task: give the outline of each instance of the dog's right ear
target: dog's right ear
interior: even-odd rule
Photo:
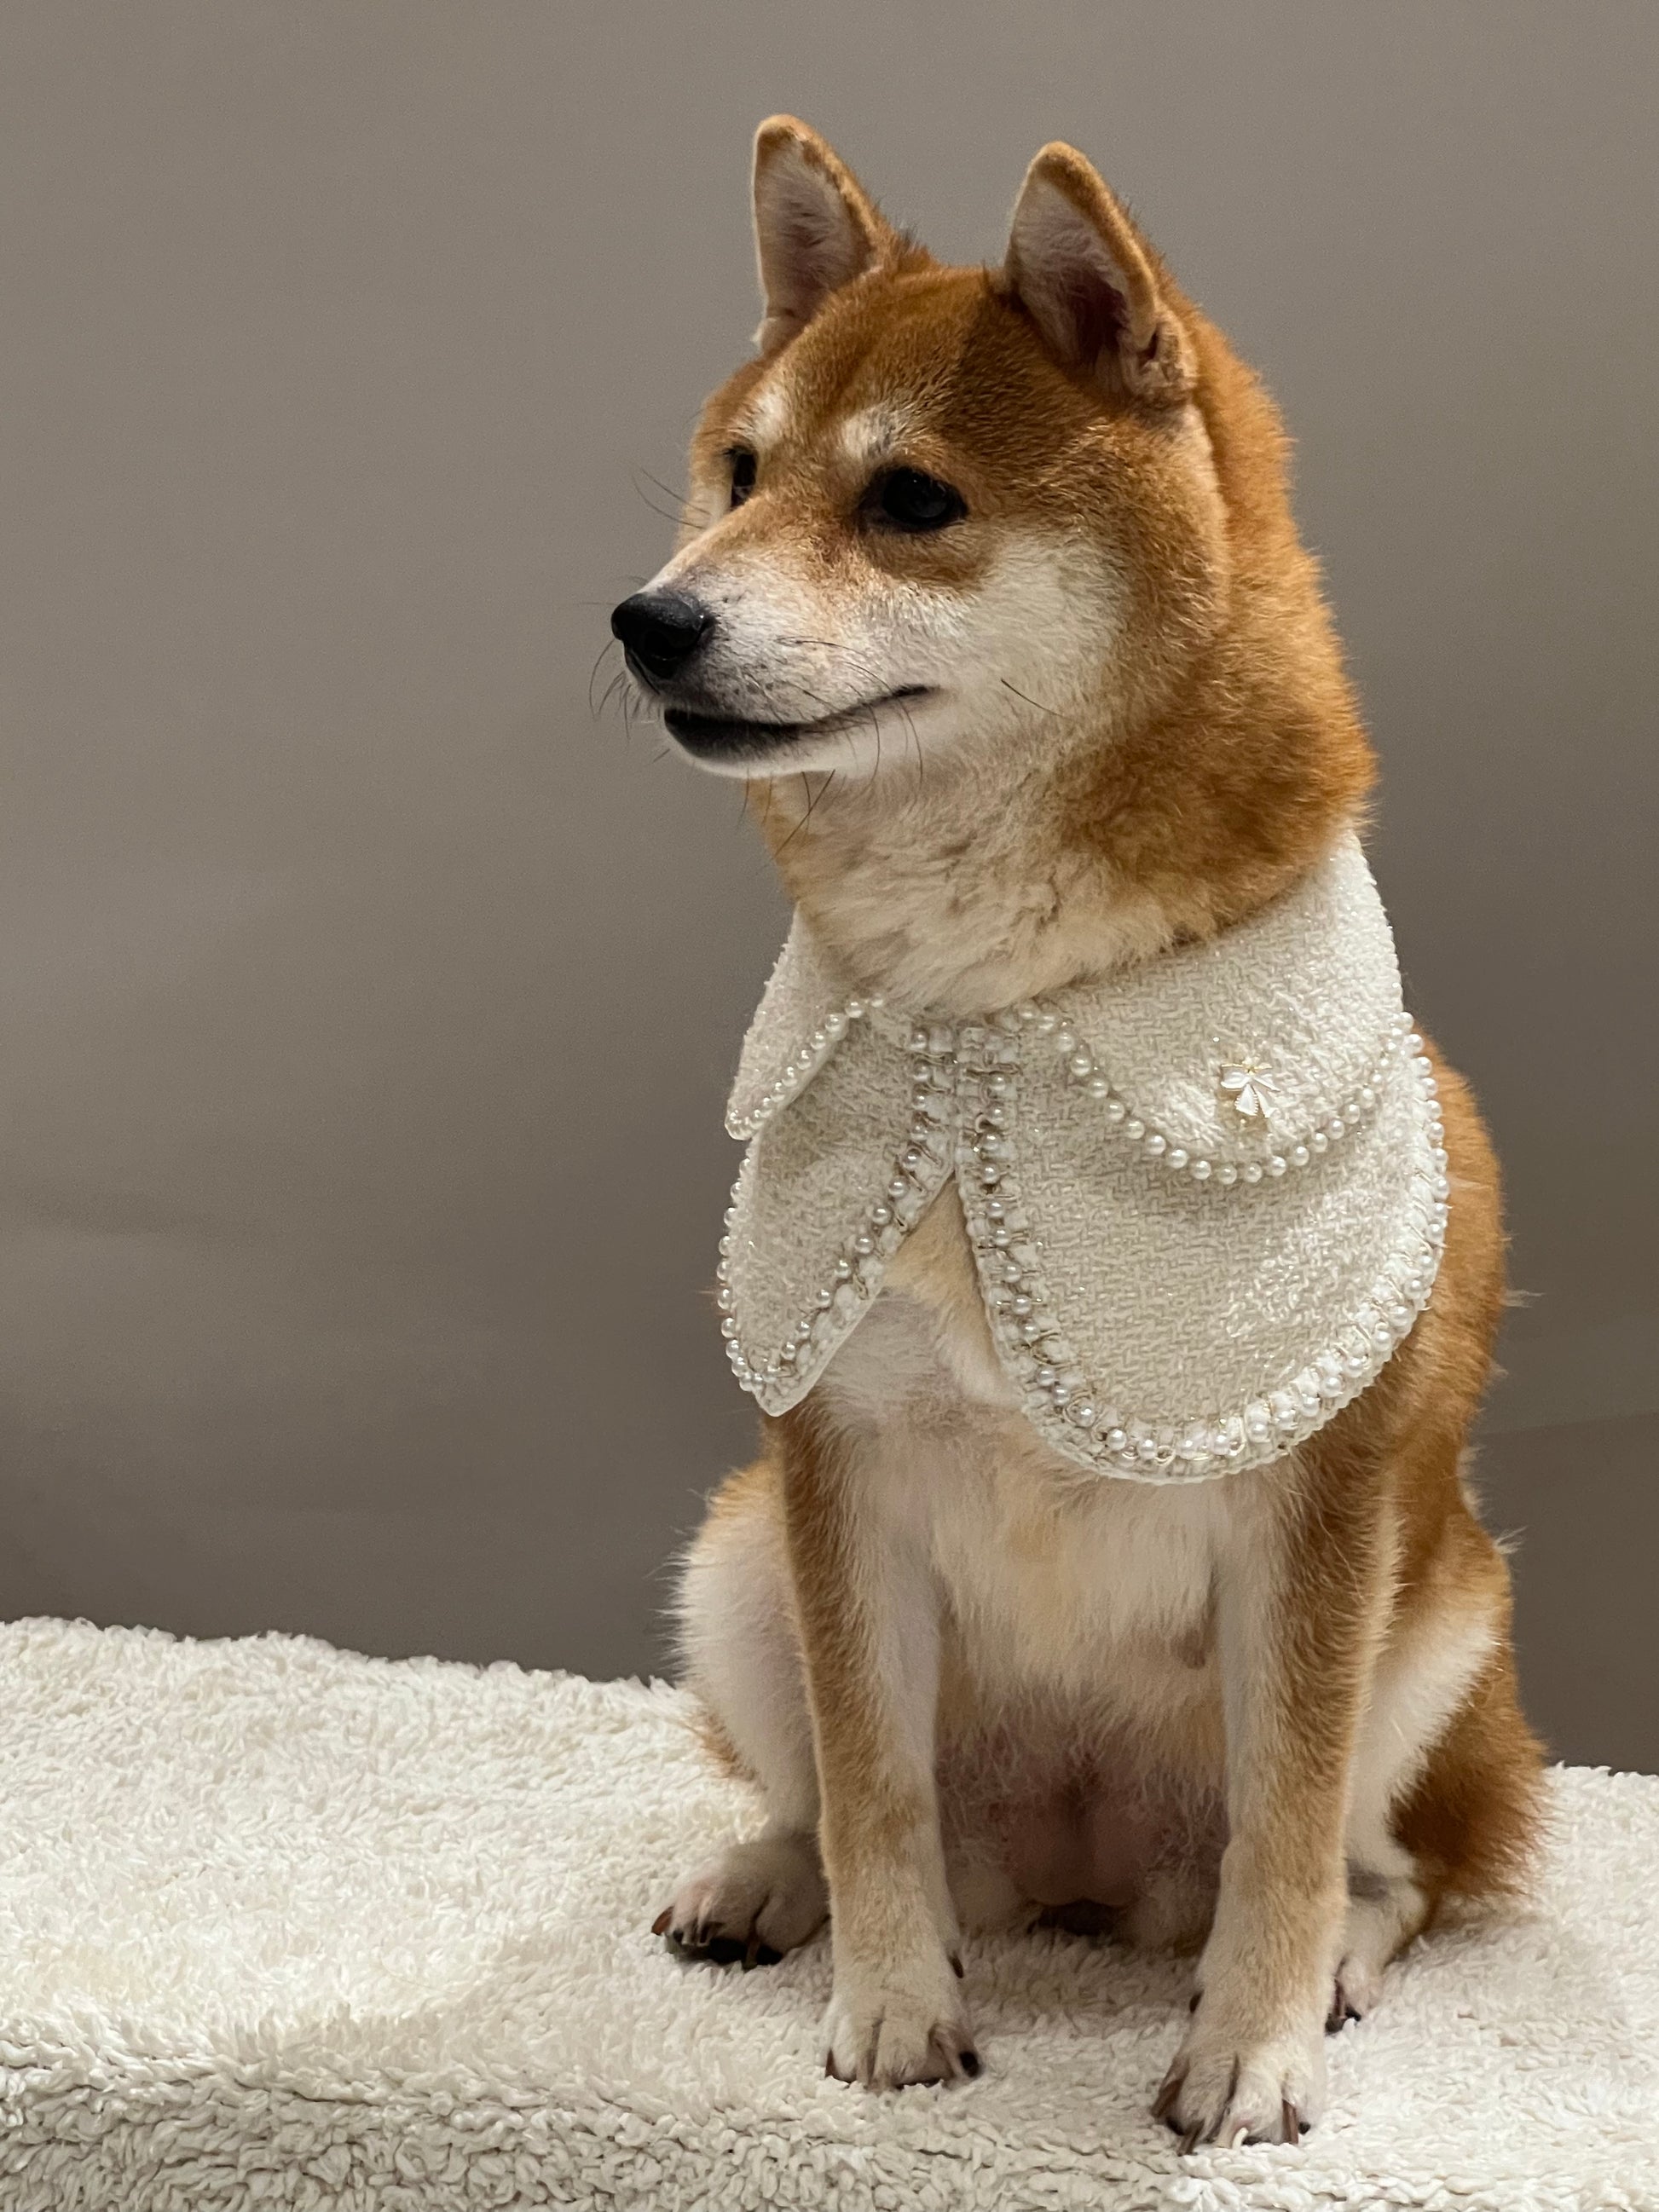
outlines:
[[[763,354],[773,354],[804,328],[830,295],[878,264],[897,241],[875,205],[829,145],[810,127],[791,116],[774,116],[761,125],[755,142],[753,183],[754,220],[764,316],[755,339]]]

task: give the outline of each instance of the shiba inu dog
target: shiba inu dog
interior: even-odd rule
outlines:
[[[763,1793],[766,1826],[682,1878],[655,1926],[687,1952],[767,1963],[830,1923],[835,1984],[823,2034],[831,2072],[878,2088],[978,2072],[958,1930],[1050,1918],[1198,1953],[1191,2021],[1152,2108],[1184,2141],[1293,2140],[1322,2111],[1324,2032],[1374,2004],[1389,1960],[1453,1900],[1488,1899],[1523,1880],[1534,1828],[1540,1754],[1516,1705],[1506,1564],[1473,1510],[1462,1466],[1504,1296],[1498,1176],[1476,1108],[1458,1078],[1421,1060],[1444,1238],[1376,1359],[1238,1425],[1139,1439],[1036,1366],[1046,1431],[1018,1395],[1019,1301],[994,1286],[1012,1216],[945,1170],[911,1223],[879,1211],[878,1285],[810,1389],[790,1401],[791,1342],[752,1382],[775,1390],[759,1461],[719,1490],[686,1565],[680,1606],[686,1668],[718,1753]],[[828,145],[783,117],[759,131],[753,192],[764,313],[756,352],[708,401],[693,441],[689,514],[674,557],[613,617],[633,673],[684,752],[713,773],[743,779],[812,946],[855,996],[811,1048],[820,1058],[867,1004],[945,1025],[917,1032],[916,1161],[929,1158],[935,1083],[963,1087],[963,1039],[991,1036],[968,1136],[994,1188],[1002,1144],[995,1024],[1054,1027],[1043,1002],[1232,945],[1316,878],[1361,819],[1373,766],[1314,568],[1291,520],[1283,435],[1272,403],[1077,151],[1050,144],[1030,167],[1000,268],[946,268],[890,226]],[[1200,1204],[1256,1205],[1285,1162],[1267,1151],[1168,1201],[1206,1234]],[[1273,1072],[1242,1064],[1218,1077],[1237,1112],[1271,1118]],[[1101,1464],[1090,1474],[1054,1444],[1067,1399]],[[1134,1137],[1144,1134],[1084,1049],[1069,1064]],[[1119,1479],[1137,1449],[1156,1474],[1184,1453],[1185,1481]],[[856,1257],[820,1297],[831,1316],[861,1288]],[[811,1079],[816,1059],[789,1070],[757,1121]],[[1188,1152],[1152,1132],[1159,1170]]]

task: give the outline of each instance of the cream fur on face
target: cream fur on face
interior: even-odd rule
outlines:
[[[1121,592],[1098,554],[1033,532],[1009,538],[972,590],[957,591],[876,577],[856,592],[835,591],[791,568],[787,548],[730,559],[696,541],[670,561],[647,587],[688,591],[712,612],[718,625],[698,664],[696,710],[749,721],[808,724],[842,716],[832,732],[792,734],[766,753],[690,757],[710,773],[747,781],[822,771],[859,781],[908,761],[921,765],[956,747],[983,755],[1037,728],[1048,751],[1062,751],[1061,730],[1096,699],[1118,632]]]

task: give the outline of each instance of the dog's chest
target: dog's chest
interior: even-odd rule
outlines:
[[[898,1255],[881,1297],[817,1386],[838,1416],[870,1440],[862,1479],[894,1486],[899,1512],[920,1519],[957,1620],[975,1623],[975,1663],[1002,1675],[1054,1682],[1093,1680],[1101,1652],[1137,1647],[1149,1662],[1188,1671],[1204,1658],[1217,1550],[1226,1540],[1225,1483],[1159,1486],[1085,1474],[1045,1447],[1025,1419],[991,1340],[955,1188],[947,1185]]]

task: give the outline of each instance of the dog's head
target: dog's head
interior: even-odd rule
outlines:
[[[829,147],[802,123],[776,118],[757,137],[754,212],[765,312],[758,351],[708,403],[693,444],[686,526],[674,558],[613,617],[631,665],[684,751],[716,772],[760,779],[805,769],[870,770],[883,755],[933,755],[1119,723],[1166,688],[1214,632],[1226,602],[1231,550],[1226,505],[1200,395],[1204,334],[1110,193],[1083,157],[1061,144],[1044,149],[1026,176],[1000,270],[944,268],[892,229]]]

